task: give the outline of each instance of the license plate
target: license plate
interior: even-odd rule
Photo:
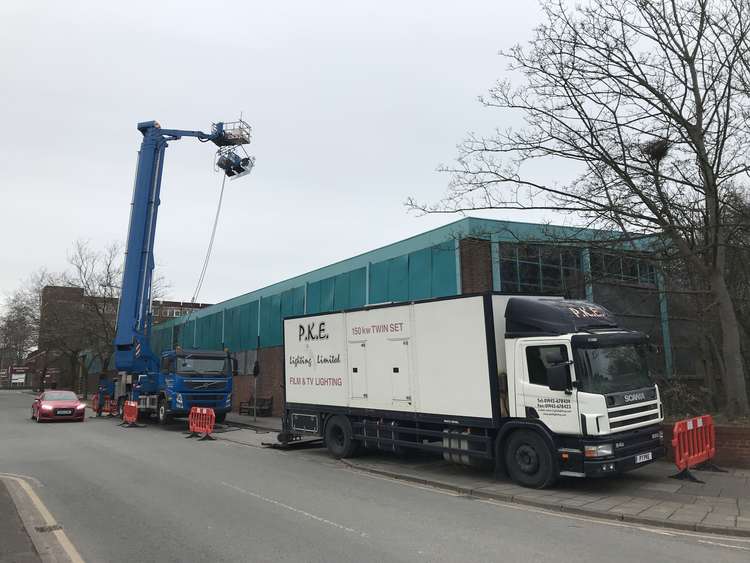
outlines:
[[[72,410],[57,410],[57,414],[60,415],[68,415],[72,414]]]
[[[635,463],[641,463],[652,460],[652,452],[647,452],[649,453],[645,453],[636,455]]]

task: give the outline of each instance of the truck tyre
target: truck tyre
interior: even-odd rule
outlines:
[[[167,404],[165,400],[161,399],[158,403],[158,408],[157,412],[158,420],[159,424],[164,425],[171,424],[172,420],[172,416],[167,411]]]
[[[512,433],[508,438],[505,445],[505,466],[512,480],[525,487],[540,489],[553,485],[559,477],[552,453],[542,437],[536,432],[528,430],[520,430]]]
[[[215,423],[222,424],[225,422],[226,417],[227,413],[225,412],[223,413],[219,413],[215,414]]]
[[[325,432],[325,440],[326,446],[333,457],[338,459],[351,457],[355,454],[359,447],[359,442],[354,440],[351,424],[347,416],[337,415],[330,419],[326,425]]]

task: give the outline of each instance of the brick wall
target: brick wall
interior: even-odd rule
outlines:
[[[728,467],[750,469],[750,426],[716,425],[716,454],[713,461],[720,467]],[[668,458],[673,461],[674,457],[671,445],[672,437],[672,424],[664,424],[663,426]]]
[[[460,239],[459,244],[461,271],[461,292],[465,294],[468,293],[477,293],[489,291],[493,290],[492,273],[492,261],[490,241],[486,240],[471,238]]]
[[[260,368],[257,385],[258,398],[264,398],[273,397],[273,415],[278,416],[282,415],[283,397],[283,383],[284,355],[282,346],[260,348],[258,356],[258,360]],[[254,380],[254,376],[235,376],[233,380],[233,388],[232,407],[233,411],[238,412],[240,402],[250,401],[252,396]]]

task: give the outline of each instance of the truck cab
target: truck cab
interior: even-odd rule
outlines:
[[[215,413],[217,422],[223,422],[231,408],[232,376],[234,371],[235,361],[228,352],[177,348],[163,352],[160,359],[160,368],[158,373],[141,375],[132,390],[132,399],[139,402],[139,411],[155,413],[162,424],[169,423],[173,417],[186,417],[193,406],[212,408]]]
[[[663,433],[660,426],[663,414],[658,388],[651,377],[647,360],[649,341],[645,334],[620,328],[608,310],[590,303],[541,298],[531,299],[515,298],[509,300],[505,312],[506,331],[504,345],[508,369],[509,415],[542,425],[554,440],[561,476],[596,476],[622,472],[664,456]],[[531,470],[533,460],[526,465],[516,463],[515,471]]]

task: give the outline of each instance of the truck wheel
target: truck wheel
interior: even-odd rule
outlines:
[[[223,424],[225,422],[226,416],[227,413],[218,413],[216,414],[215,415],[215,423]]]
[[[505,448],[505,464],[510,477],[517,483],[526,487],[540,489],[553,485],[558,477],[557,469],[554,464],[553,456],[545,442],[539,434],[533,431],[522,430],[513,432],[507,440]]]
[[[333,457],[338,459],[352,457],[356,452],[359,446],[359,442],[353,439],[353,434],[350,421],[346,416],[336,415],[330,419],[326,425],[325,432],[325,441],[327,448]]]
[[[166,401],[162,399],[158,404],[158,420],[159,424],[164,425],[171,424],[172,420],[172,416],[167,411],[167,406]]]

